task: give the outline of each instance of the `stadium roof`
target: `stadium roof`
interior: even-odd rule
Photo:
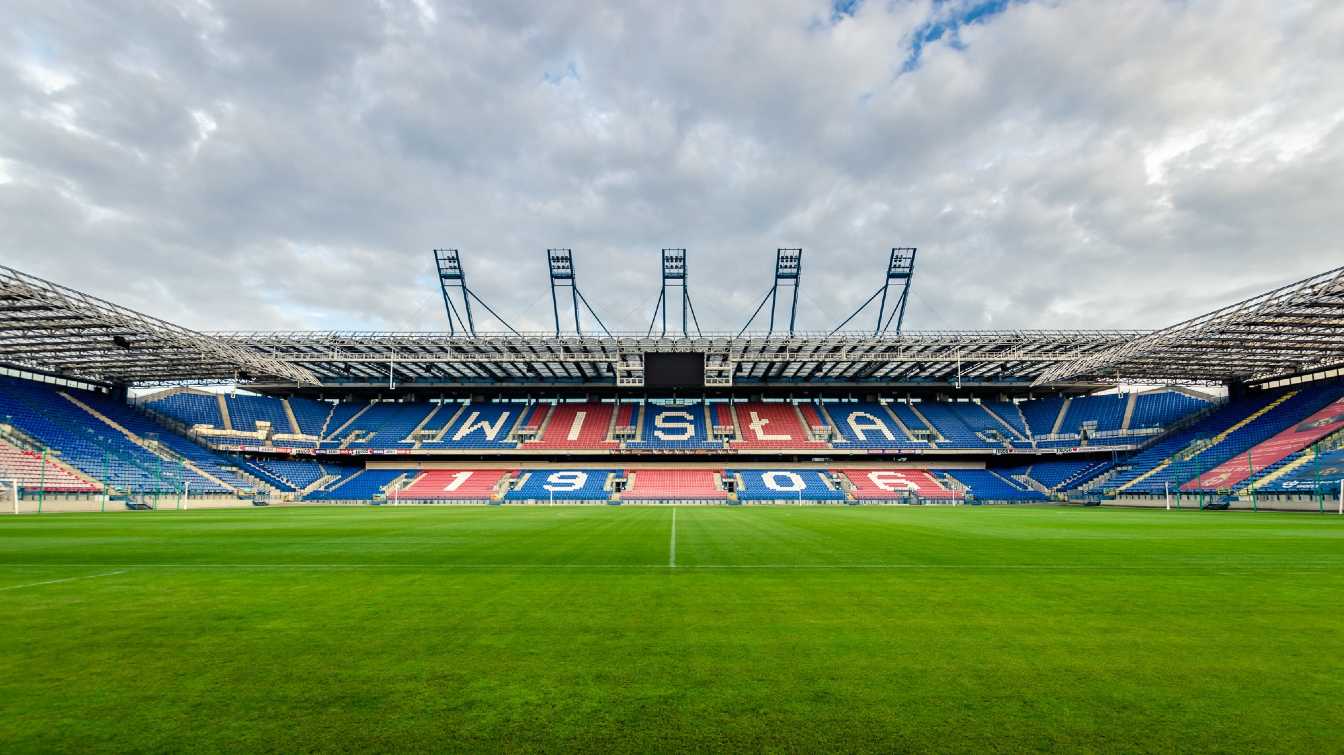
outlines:
[[[314,376],[302,367],[275,360],[235,342],[196,332],[7,267],[0,266],[0,359],[13,365],[71,377],[116,383],[149,384],[172,382],[230,382],[261,375],[305,384],[316,383]]]
[[[921,332],[887,336],[804,334],[767,336],[722,334],[671,337],[528,334],[457,335],[440,333],[224,333],[217,336],[247,349],[307,369],[327,385],[378,385],[414,383],[437,386],[514,386],[601,385],[643,388],[643,355],[649,352],[705,353],[707,388],[738,385],[843,386],[966,384],[1027,385],[1048,367],[1111,349],[1143,334],[1123,331],[969,331],[964,332]]]
[[[707,388],[742,386],[867,388],[1076,386],[1132,382],[1217,383],[1271,378],[1344,363],[1344,268],[1336,269],[1159,331],[946,331],[893,334],[711,334],[692,336],[419,333],[415,332],[245,332],[207,333],[190,330],[0,265],[0,361],[19,368],[115,384],[241,383],[264,390],[417,387],[451,389],[581,387],[643,388],[643,355],[649,352],[704,352]]]
[[[1053,365],[1037,378],[1038,385],[1081,378],[1131,382],[1165,383],[1250,381],[1319,370],[1344,363],[1344,267],[1340,267],[1125,342],[1107,350]]]

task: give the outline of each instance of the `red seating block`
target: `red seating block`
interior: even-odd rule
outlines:
[[[853,494],[856,499],[896,499],[913,495],[924,498],[945,499],[961,498],[963,494],[945,487],[928,470],[907,468],[872,469],[856,468],[836,469],[853,483]]]
[[[411,500],[488,500],[500,481],[509,470],[446,470],[437,469],[426,471],[398,493],[399,498]]]
[[[623,500],[658,499],[725,499],[727,494],[717,484],[723,470],[707,469],[633,469],[626,472],[632,483],[621,495]]]
[[[734,406],[741,439],[732,443],[732,448],[745,449],[812,449],[827,448],[827,443],[811,440],[806,428],[800,422],[793,404],[753,402]]]
[[[526,449],[615,449],[620,444],[607,440],[608,432],[614,405],[602,403],[587,403],[583,404],[560,404],[553,408],[550,420],[542,436],[526,445]],[[627,404],[622,410],[633,407]]]

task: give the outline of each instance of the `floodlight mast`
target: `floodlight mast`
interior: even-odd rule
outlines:
[[[470,298],[465,273],[461,266],[458,249],[435,249],[434,253],[444,302],[449,324],[449,333],[455,335],[459,326],[472,336],[476,335],[472,316]],[[450,292],[454,289],[459,289],[466,318],[458,313]]]
[[[895,334],[899,335],[902,329],[905,312],[912,283],[917,249],[900,247],[891,249],[888,266],[883,284],[857,309],[827,335],[833,335],[855,318],[868,306],[880,297],[876,324],[873,335],[878,336],[886,332],[895,320]],[[895,295],[890,314],[887,309],[891,288],[899,288],[899,293]]]
[[[575,334],[582,336],[579,304],[583,304],[606,335],[613,336],[583,295],[577,284],[577,278],[571,249],[552,248],[547,250],[547,254],[555,327],[555,337],[560,337],[562,331],[558,303],[559,299],[558,288],[569,288],[573,310]]]
[[[682,248],[662,248],[662,273],[660,293],[647,334],[651,336],[661,310],[661,337],[667,336],[667,323],[669,302],[668,287],[679,287],[681,291],[681,330],[683,337],[689,337],[689,325],[693,322],[699,335],[700,330],[689,295],[686,250]]]
[[[777,253],[773,284],[751,317],[738,334],[740,338],[750,326],[766,303],[770,303],[770,317],[767,335],[773,334],[777,312],[777,303],[781,287],[792,287],[792,298],[788,301],[789,311],[788,335],[794,335],[796,323],[796,314],[799,292],[798,288],[801,276],[801,259],[803,250],[799,248],[778,248]]]
[[[433,249],[449,326],[449,335],[457,335],[459,330],[474,337],[476,333],[471,305],[473,299],[479,304],[507,329],[517,335],[521,335],[468,286],[465,271],[461,263],[459,249]],[[451,294],[452,290],[458,290],[462,303],[462,312],[458,311]]]

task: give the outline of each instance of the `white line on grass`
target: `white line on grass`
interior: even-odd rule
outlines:
[[[676,517],[677,509],[673,506],[672,513],[672,522],[670,539],[669,560],[669,567],[674,568],[677,566],[676,561]]]
[[[42,581],[38,582],[0,587],[0,591],[4,591],[37,586],[49,585],[86,579],[90,579],[117,575],[126,573],[126,569],[105,573],[73,577]]]
[[[675,565],[679,569],[722,570],[965,570],[1036,570],[1062,573],[1100,571],[1131,572],[1156,571],[1170,571],[1175,568],[1210,567],[1240,573],[1270,570],[1309,573],[1340,568],[1338,562],[1306,563],[1266,563],[1225,565],[1207,562],[1174,562],[1162,565],[975,564],[706,564]],[[488,563],[225,563],[160,562],[116,564],[129,568],[220,569],[297,571],[308,570],[353,571],[376,569],[414,571],[436,571],[464,569],[495,570],[559,570],[582,569],[647,570],[672,568],[673,564]],[[106,576],[124,572],[113,572],[51,581],[60,582]],[[2,567],[35,566],[54,566],[48,562],[39,564],[2,563]],[[92,566],[108,564],[59,564],[63,566]],[[15,589],[31,585],[14,585],[0,590]],[[1202,576],[1198,574],[1186,575],[1178,572],[1173,576]]]

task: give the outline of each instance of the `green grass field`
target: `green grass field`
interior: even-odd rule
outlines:
[[[308,508],[25,517],[0,519],[0,746],[7,752],[70,750],[724,750],[850,750],[1339,751],[1344,748],[1344,516],[1004,507],[595,507]]]

